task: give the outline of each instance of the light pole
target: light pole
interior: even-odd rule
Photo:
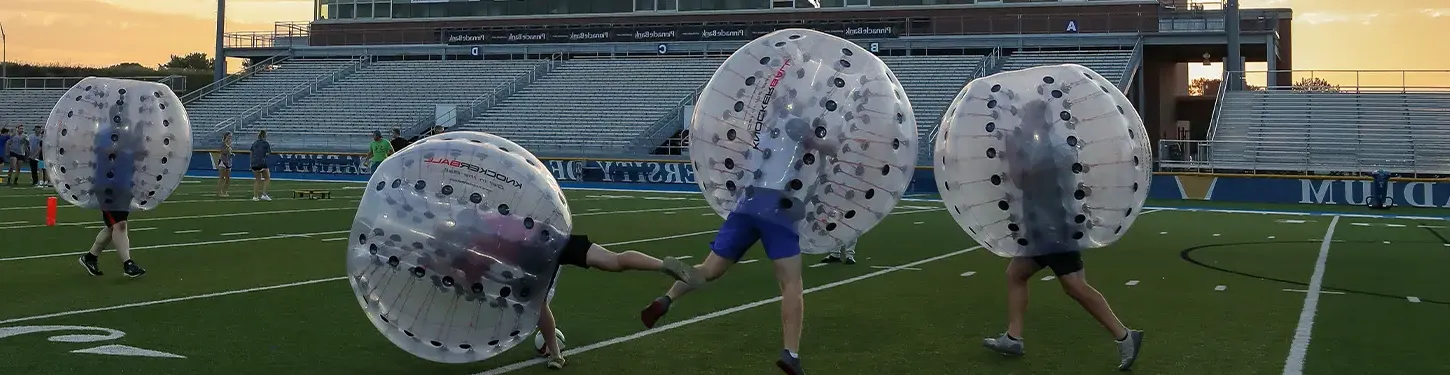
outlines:
[[[4,89],[8,88],[8,73],[7,69],[8,65],[8,45],[3,27],[3,23],[0,23],[0,89]]]

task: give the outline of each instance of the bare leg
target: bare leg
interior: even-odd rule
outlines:
[[[549,304],[545,304],[542,308],[538,325],[540,333],[543,337],[545,341],[545,346],[546,354],[552,357],[562,357],[560,349],[558,345],[556,334],[557,324]]]
[[[1019,339],[1023,338],[1023,330],[1025,315],[1027,311],[1029,302],[1029,287],[1028,282],[1032,275],[1043,268],[1028,258],[1013,258],[1007,268],[1008,302],[1009,306],[1008,317],[1008,326],[1007,333],[1013,337]]]
[[[105,248],[111,241],[111,229],[103,227],[97,235],[89,252],[92,256],[99,256]]]
[[[1073,298],[1101,324],[1108,330],[1115,340],[1120,340],[1127,336],[1127,329],[1114,313],[1106,300],[1100,292],[1087,283],[1085,276],[1085,271],[1080,271],[1058,277],[1065,292]]]
[[[698,272],[705,277],[707,281],[712,281],[724,275],[734,261],[723,258],[711,252],[707,257],[703,263],[695,267]],[[695,289],[684,282],[675,282],[666,295],[672,300],[677,299]]]
[[[803,294],[803,283],[801,273],[801,256],[797,255],[787,258],[775,260],[775,271],[781,292],[782,299],[781,306],[781,317],[784,348],[792,353],[798,353],[802,336],[804,307]]]
[[[124,221],[111,225],[110,231],[111,242],[114,246],[121,261],[124,262],[131,260],[130,247],[130,243],[127,229],[129,224]]]
[[[587,251],[587,262],[589,266],[609,272],[621,272],[635,270],[658,271],[664,268],[663,261],[652,256],[634,251],[628,251],[621,253],[615,253],[596,244]]]
[[[255,198],[259,198],[263,189],[263,176],[264,172],[259,171],[254,173],[253,196]]]
[[[270,169],[266,169],[261,172],[263,177],[261,184],[261,191],[262,195],[267,195],[271,178],[270,177]]]

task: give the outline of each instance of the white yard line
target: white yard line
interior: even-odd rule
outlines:
[[[242,212],[234,213],[180,216],[148,218],[135,218],[127,220],[132,223],[155,221],[185,220],[207,218],[249,216],[310,212],[350,210],[356,210],[356,207],[341,207],[337,208],[317,208],[285,210]],[[24,225],[22,226],[6,226],[0,227],[0,230],[34,228],[47,227],[44,225]],[[87,221],[83,222],[58,223],[57,226],[81,226],[94,225],[94,221]]]
[[[1139,280],[1130,280],[1125,283],[1125,285],[1130,286],[1134,286],[1139,284]]]
[[[1282,291],[1289,292],[1304,293],[1308,293],[1308,290],[1292,289],[1281,289]],[[1344,292],[1328,291],[1321,291],[1320,294],[1325,294],[1344,295]]]
[[[963,273],[959,276],[965,277],[969,277],[974,275],[977,273],[974,271],[968,271]]]
[[[1421,299],[1417,297],[1413,296],[1406,296],[1407,300],[1411,303],[1420,303]]]
[[[1290,349],[1286,358],[1282,375],[1302,375],[1309,345],[1311,340],[1313,325],[1322,288],[1322,283],[1333,234],[1340,217],[1335,215],[1330,223],[1322,241],[1321,246],[1309,284]]]
[[[639,339],[644,337],[690,325],[776,302],[782,299],[778,296],[733,307],[647,330],[567,350],[563,354],[567,357]],[[895,272],[903,269],[917,266],[973,251],[981,247],[973,247],[895,267],[807,289],[803,293],[808,294],[831,289]],[[512,372],[541,364],[546,360],[536,358],[493,369],[476,375],[496,375]]]
[[[0,222],[0,225],[4,225],[23,224],[28,223],[28,221],[10,221],[8,222]]]
[[[175,231],[172,233],[177,234],[181,234],[198,233],[202,231],[200,230],[178,230],[180,231]]]
[[[329,242],[346,240],[349,238],[347,237],[338,237],[336,238],[330,238],[320,240],[323,242]]]
[[[159,229],[155,227],[144,227],[142,228],[129,228],[128,231],[131,232],[147,231]]]
[[[223,233],[219,235],[224,237],[229,236],[236,236],[249,234],[249,232],[232,232],[228,233]]]
[[[1050,281],[1056,279],[1056,276],[1052,275],[1048,275],[1048,276],[1043,277],[1039,280],[1044,281]]]
[[[921,268],[909,267],[886,266],[870,266],[870,268],[877,269],[895,269],[915,271],[921,271]]]
[[[256,241],[290,238],[305,238],[315,235],[327,235],[351,232],[348,229],[339,231],[330,231],[294,234],[282,234],[270,236],[239,238],[223,240],[144,246],[133,247],[132,250],[137,250],[195,246]],[[54,253],[4,258],[0,258],[0,262],[59,257],[79,255],[85,252]],[[612,211],[591,213],[590,215],[600,215],[645,212],[651,212],[642,210],[629,210],[625,211]],[[717,232],[717,230],[713,230],[670,236],[661,239],[668,239],[692,236]],[[641,240],[633,242],[628,241],[611,245],[621,245],[646,241]],[[200,231],[179,231],[175,233],[194,233]],[[234,236],[238,234],[220,234],[224,236]],[[104,250],[110,252],[115,250]]]
[[[348,233],[349,229],[348,230],[335,231],[293,234],[282,234],[270,236],[240,238],[221,240],[168,244],[132,247],[132,251],[141,250],[180,247],[185,247],[231,243],[246,242],[290,238],[303,238],[313,235]],[[80,251],[78,252],[56,253],[24,256],[4,258],[0,258],[0,262],[48,258],[80,255],[87,251]],[[111,252],[115,250],[108,249],[104,252]]]
[[[816,268],[823,267],[829,265],[826,263],[818,263],[808,266],[810,268]]]
[[[1227,286],[1223,285],[1218,285],[1213,289],[1216,291],[1225,291],[1227,288]]]
[[[76,310],[4,320],[0,320],[0,325],[35,320],[97,312],[147,306],[231,295],[286,288],[349,279],[345,276],[341,276],[269,286],[252,288],[190,296],[125,304],[99,308]],[[604,246],[613,246],[631,243],[637,243],[678,238],[692,234],[659,237],[614,243],[600,244]],[[336,231],[334,232],[324,232],[315,234],[345,233],[350,231]],[[240,242],[238,241],[218,241],[222,242]]]
[[[738,264],[747,264],[754,263],[760,261],[757,259],[749,259],[745,260],[738,262]]]

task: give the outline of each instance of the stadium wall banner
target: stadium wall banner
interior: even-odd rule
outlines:
[[[1294,176],[1251,176],[1187,174],[1155,174],[1150,187],[1149,197],[1153,199],[1174,200],[1207,200],[1244,202],[1346,205],[1365,205],[1370,194],[1371,181],[1363,179],[1340,179],[1302,178]],[[544,165],[558,181],[618,184],[696,184],[694,166],[687,160],[630,160],[571,158],[543,158]],[[364,176],[370,172],[362,154],[312,153],[280,153],[273,156],[269,163],[273,172],[322,178]],[[1391,180],[1389,195],[1398,206],[1450,208],[1450,183],[1430,180]],[[933,194],[938,190],[931,167],[917,167],[907,191],[916,194]],[[215,171],[218,154],[213,151],[195,151],[190,166],[191,171]],[[233,171],[244,172],[248,167],[250,155],[238,152],[232,159]]]
[[[627,27],[609,28],[592,27],[578,28],[549,28],[502,30],[446,30],[441,34],[445,43],[454,45],[567,43],[632,42],[733,41],[748,41],[788,26],[768,25],[730,25],[692,26]],[[906,25],[902,23],[873,23],[825,23],[802,25],[793,25],[789,27],[808,27],[845,38],[896,38]]]

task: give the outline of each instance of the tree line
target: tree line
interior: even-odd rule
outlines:
[[[1335,85],[1322,78],[1316,77],[1306,77],[1298,80],[1291,85],[1291,90],[1296,91],[1323,92],[1339,92],[1341,89],[1339,85]],[[1190,96],[1217,96],[1219,90],[1222,85],[1222,80],[1215,78],[1198,78],[1191,81],[1188,90]],[[1246,90],[1255,91],[1261,91],[1266,89],[1264,87],[1246,84]]]
[[[151,67],[133,62],[126,62],[104,67],[88,67],[57,64],[45,64],[7,63],[6,70],[10,78],[73,77],[95,76],[100,77],[163,77],[173,75],[186,76],[188,90],[200,88],[213,82],[213,69],[215,60],[204,53],[197,52],[184,55],[172,55],[166,63]],[[19,83],[12,82],[12,86],[19,86]]]

